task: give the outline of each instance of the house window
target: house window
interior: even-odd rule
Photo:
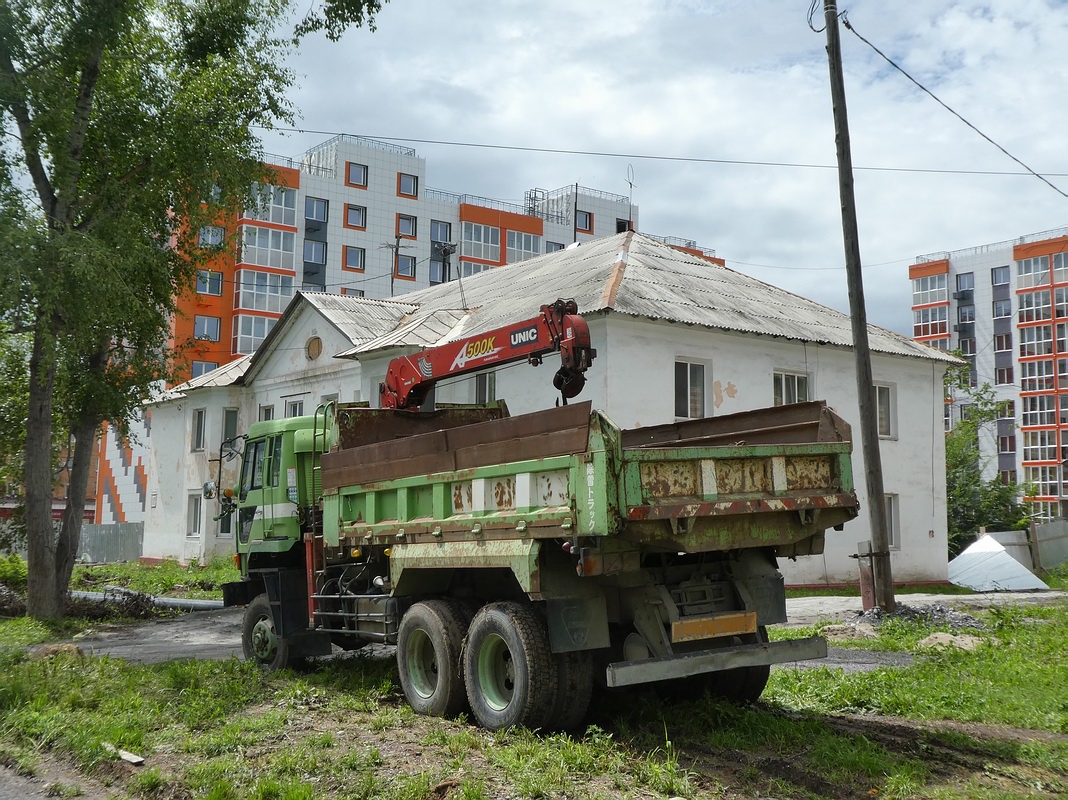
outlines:
[[[194,319],[194,339],[215,342],[219,341],[220,335],[221,320],[217,317],[204,316],[196,315]]]
[[[898,495],[894,494],[887,494],[884,496],[885,512],[885,522],[888,541],[888,545],[891,550],[900,550],[900,536],[898,520],[899,510]]]
[[[343,267],[345,270],[356,271],[365,271],[365,249],[352,246],[344,246],[343,251],[344,256]]]
[[[1012,366],[1001,368],[996,368],[995,373],[995,383],[998,385],[1009,385],[1014,383],[1014,370]]]
[[[345,227],[363,230],[366,226],[366,208],[362,206],[346,204]]]
[[[192,537],[199,537],[201,533],[202,507],[202,496],[198,494],[190,494],[188,502],[187,527],[187,536]]]
[[[970,273],[962,273],[956,276],[957,291],[963,291],[974,289],[974,273],[968,272]]]
[[[913,279],[912,283],[913,295],[913,307],[938,302],[943,302],[948,300],[945,274],[940,274]]]
[[[405,278],[415,278],[416,260],[414,256],[398,254],[397,259],[397,276]]]
[[[323,265],[326,263],[326,243],[312,240],[305,240],[304,245],[304,262],[312,264]]]
[[[307,197],[305,203],[305,219],[327,223],[328,204],[327,200],[313,197]]]
[[[496,262],[500,261],[500,228],[487,226],[469,222],[462,222],[461,252],[463,256]]]
[[[193,410],[191,422],[191,451],[204,451],[206,434],[206,409],[201,408]]]
[[[258,421],[268,421],[274,419],[274,405],[260,405],[258,413]]]
[[[580,211],[576,211],[576,228],[578,232],[593,233],[593,215],[591,212],[578,210]]]
[[[401,196],[415,198],[418,194],[418,177],[414,175],[403,173],[398,173],[398,180],[397,193]]]
[[[430,227],[430,237],[432,242],[440,242],[447,243],[451,241],[451,223],[435,220],[431,220]]]
[[[1012,316],[1012,304],[1011,300],[995,300],[993,303],[992,312],[993,318],[1004,318]]]
[[[247,315],[239,315],[234,317],[233,354],[238,355],[246,355],[254,352],[270,332],[277,320],[273,318]]]
[[[1002,266],[991,269],[991,281],[992,285],[1007,285],[1010,281],[1010,268],[1007,266]]]
[[[958,322],[961,323],[975,322],[975,306],[970,304],[968,305],[962,305],[958,306]]]
[[[205,248],[216,248],[221,247],[224,241],[225,233],[223,227],[213,226],[206,226],[199,229],[199,246]]]
[[[875,385],[878,435],[883,438],[890,438],[896,435],[896,418],[893,400],[894,391],[891,385]]]
[[[700,418],[705,416],[705,395],[704,364],[678,360],[675,363],[675,416],[679,418]]]
[[[217,368],[219,363],[215,362],[212,362],[193,360],[191,363],[191,378],[197,378]]]
[[[368,184],[368,169],[366,165],[351,162],[347,162],[346,167],[346,177],[345,182],[347,185],[359,188],[366,188]]]
[[[248,225],[242,227],[241,236],[242,241],[240,260],[244,263],[255,265],[287,269],[294,269],[295,233],[256,226]]]
[[[810,399],[809,394],[809,385],[808,376],[804,374],[781,372],[775,372],[773,376],[773,383],[774,405],[779,406],[802,402],[806,402]]]
[[[280,313],[284,310],[294,295],[294,280],[292,276],[249,270],[239,270],[237,274],[235,309],[252,310]]]
[[[475,403],[484,405],[492,402],[496,400],[495,382],[495,372],[490,371],[481,373],[475,376]]]
[[[294,189],[265,185],[254,185],[253,192],[255,203],[254,208],[246,211],[245,216],[251,219],[293,226],[296,224],[296,203],[297,193]]]
[[[223,433],[223,441],[232,443],[238,435],[239,410],[235,408],[224,408]]]
[[[540,255],[541,247],[541,237],[533,234],[509,230],[506,237],[507,241],[507,249],[506,253],[507,263],[513,263],[525,260]]]
[[[1007,333],[1005,334],[998,334],[994,336],[994,352],[1006,352],[1011,351],[1013,346],[1011,333]]]
[[[417,218],[409,215],[397,214],[396,231],[397,235],[406,238],[415,238],[417,235]]]
[[[302,398],[300,399],[287,399],[285,402],[285,415],[287,418],[303,416],[304,411],[304,402]]]
[[[221,272],[206,270],[197,270],[196,292],[200,294],[221,296],[222,292],[223,276]]]

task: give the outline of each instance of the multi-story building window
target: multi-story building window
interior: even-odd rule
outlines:
[[[1053,312],[1055,317],[1060,318],[1068,317],[1068,288],[1061,287],[1054,290],[1054,305]]]
[[[1007,367],[1000,367],[995,369],[995,385],[1011,385],[1014,381],[1014,368],[1011,366]]]
[[[410,255],[398,254],[397,259],[397,277],[416,278],[416,258]]]
[[[994,319],[1012,317],[1012,300],[994,300],[992,306],[992,315]]]
[[[1052,261],[1053,263],[1053,283],[1063,283],[1068,282],[1068,253],[1062,252],[1053,255]]]
[[[997,411],[997,418],[999,419],[1015,421],[1015,400],[1007,400],[998,404]]]
[[[294,280],[292,276],[249,270],[238,270],[235,303],[236,309],[282,313],[294,295]]]
[[[1016,453],[1016,449],[1015,434],[1006,434],[998,437],[998,452],[1004,454]]]
[[[296,209],[297,191],[289,188],[265,185],[257,185],[253,187],[254,205],[251,209],[247,209],[245,216],[250,219],[294,226],[296,222]]]
[[[923,337],[937,335],[943,335],[948,333],[948,306],[943,305],[914,310],[914,337]]]
[[[1058,420],[1061,425],[1068,425],[1068,394],[1058,395]]]
[[[1042,290],[1040,291],[1030,292],[1019,295],[1019,301],[1018,322],[1026,322],[1051,319],[1050,290]]]
[[[368,184],[368,166],[361,164],[347,161],[346,166],[345,181],[346,185],[359,188],[367,188]]]
[[[430,227],[430,237],[432,242],[450,243],[451,239],[451,223],[435,220],[431,220]]]
[[[357,205],[345,204],[345,218],[344,227],[361,230],[366,229],[366,207]]]
[[[415,198],[418,196],[418,177],[414,175],[403,173],[398,173],[397,184],[397,194],[404,197]]]
[[[967,273],[961,273],[956,276],[956,283],[958,291],[974,290],[974,273],[969,272]]]
[[[325,265],[327,258],[327,246],[325,242],[306,239],[304,242],[304,250],[303,259],[305,263],[320,265]]]
[[[406,238],[417,238],[417,218],[411,215],[397,214],[396,223],[396,235]]]
[[[270,332],[277,320],[276,318],[247,315],[236,315],[234,319],[233,355],[246,355],[254,352]]]
[[[324,199],[312,197],[308,196],[305,200],[305,219],[325,223],[328,219],[328,201]]]
[[[932,303],[949,301],[945,274],[939,274],[912,279],[913,295],[913,306],[927,305]]]
[[[705,416],[705,405],[704,364],[682,360],[675,360],[675,417],[680,418],[701,418]]]
[[[1059,323],[1055,325],[1056,343],[1057,351],[1061,353],[1068,353],[1068,324],[1064,323]]]
[[[576,213],[576,228],[579,232],[592,233],[593,231],[593,214],[588,211],[577,210]]]
[[[221,296],[222,292],[223,276],[221,272],[201,269],[197,271],[196,292],[200,294]]]
[[[351,271],[359,271],[361,272],[365,270],[365,249],[352,246],[344,246],[343,251],[343,269]]]
[[[1055,395],[1038,395],[1021,397],[1022,407],[1022,426],[1026,427],[1043,426],[1051,426],[1056,424],[1056,407],[1057,399]]]
[[[1053,363],[1052,359],[1045,359],[1034,361],[1023,362],[1020,364],[1021,374],[1020,387],[1023,392],[1049,391],[1054,388]]]
[[[215,342],[219,341],[220,336],[221,320],[217,317],[197,315],[194,318],[194,338],[198,340],[212,341]]]
[[[460,277],[465,278],[483,271],[492,268],[492,265],[465,261],[460,261]]]
[[[994,336],[994,352],[1007,352],[1012,350],[1013,346],[1012,333],[1006,333],[1004,334],[998,334]]]
[[[241,238],[242,246],[240,258],[241,262],[253,265],[289,269],[294,269],[295,245],[296,235],[292,232],[277,230],[258,226],[246,225],[241,227]]]
[[[1053,350],[1052,339],[1052,325],[1039,325],[1019,329],[1020,342],[1019,347],[1019,355],[1022,357],[1051,354]]]
[[[563,250],[565,249],[565,245],[562,243],[549,241],[545,241],[545,252],[546,254]]]
[[[1016,261],[1017,273],[1017,288],[1027,288],[1035,286],[1047,285],[1050,281],[1048,256],[1040,256]]]
[[[1037,496],[1055,496],[1059,494],[1059,469],[1054,466],[1024,466],[1025,483],[1035,486]]]
[[[1008,470],[1003,470],[999,471],[999,479],[1003,485],[1011,486],[1016,484],[1016,478],[1017,474],[1015,469]]]
[[[969,323],[975,321],[975,306],[971,304],[963,304],[958,306],[958,323]]]
[[[500,228],[468,222],[462,222],[461,256],[496,262],[500,261]]]
[[[225,232],[222,227],[214,226],[207,226],[200,228],[198,242],[200,247],[209,248],[216,248],[221,247],[225,239]]]
[[[992,269],[991,272],[991,284],[995,286],[1002,285],[1006,285],[1010,283],[1010,270],[1009,266],[1000,266]]]
[[[959,338],[959,348],[962,354],[966,356],[974,356],[976,352],[976,339],[969,337]]]
[[[191,378],[197,378],[215,369],[219,366],[217,362],[212,362],[193,360],[191,363]]]
[[[809,392],[809,380],[806,374],[775,371],[773,375],[773,387],[774,405],[778,406],[808,401],[810,399]]]
[[[541,250],[541,237],[533,234],[510,230],[507,233],[507,263],[514,263],[538,256]]]

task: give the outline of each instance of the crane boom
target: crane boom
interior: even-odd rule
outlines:
[[[380,386],[380,404],[382,408],[416,410],[425,400],[428,392],[438,381],[526,360],[536,367],[547,353],[560,352],[561,366],[552,380],[565,401],[577,395],[585,384],[584,374],[596,356],[596,350],[591,347],[589,328],[580,315],[574,300],[557,299],[554,303],[543,305],[539,316],[424,350],[420,353],[394,358],[388,366],[385,380]]]

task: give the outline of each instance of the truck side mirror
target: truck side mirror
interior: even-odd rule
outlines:
[[[214,499],[217,495],[217,487],[214,481],[209,481],[204,483],[202,492],[203,494],[203,498],[209,500]]]

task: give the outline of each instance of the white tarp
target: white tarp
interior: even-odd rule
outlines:
[[[1049,590],[1048,586],[1010,555],[1002,545],[991,536],[983,536],[950,562],[948,566],[948,578],[951,583],[981,591],[1010,591]]]

